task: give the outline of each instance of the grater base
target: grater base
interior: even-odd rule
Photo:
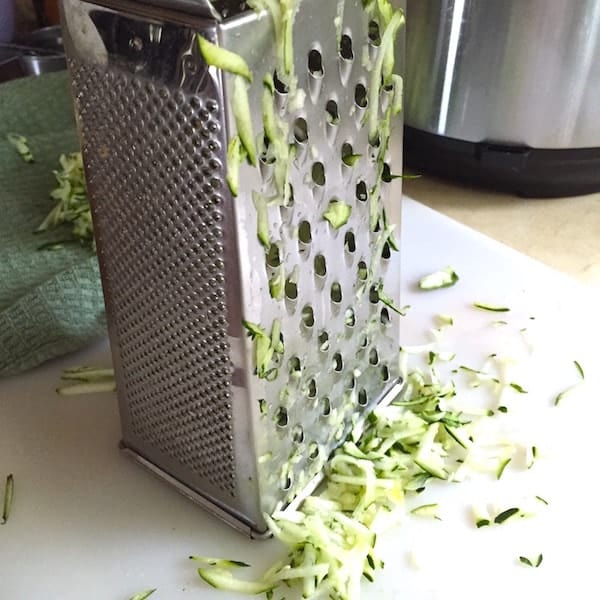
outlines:
[[[219,518],[249,538],[263,540],[271,538],[272,534],[267,530],[259,530],[246,522],[241,515],[232,513],[227,507],[223,507],[213,499],[201,494],[167,472],[143,456],[136,450],[126,444],[122,439],[119,444],[119,448],[124,455],[133,460],[153,475],[176,489],[179,493]],[[304,500],[314,492],[322,481],[324,477],[322,471],[310,480],[303,490],[282,512],[296,510]],[[376,407],[387,406],[401,391],[405,381],[399,378],[382,396]],[[362,434],[363,420],[360,432]]]

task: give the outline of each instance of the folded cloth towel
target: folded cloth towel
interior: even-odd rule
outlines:
[[[106,332],[104,306],[97,260],[91,248],[77,244],[66,244],[59,250],[38,250],[42,244],[71,237],[67,226],[37,234],[33,233],[54,205],[48,194],[57,185],[52,171],[58,168],[59,154],[77,151],[78,146],[67,72],[62,72],[17,80],[0,85],[0,376],[18,373],[34,367],[50,359],[81,348]],[[16,133],[27,137],[34,159],[33,163],[26,163],[6,140],[7,133]]]

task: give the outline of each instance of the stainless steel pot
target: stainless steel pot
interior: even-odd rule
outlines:
[[[512,148],[519,149],[521,163],[527,149],[571,152],[570,156],[561,155],[558,162],[564,166],[575,149],[600,149],[600,2],[596,0],[407,0],[407,66],[405,123],[409,126],[408,147],[415,134],[439,136],[445,139],[502,148],[503,153]],[[595,163],[594,167],[600,174],[600,165]]]

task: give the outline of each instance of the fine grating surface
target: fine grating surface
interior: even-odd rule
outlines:
[[[135,439],[183,465],[232,497],[237,491],[232,443],[231,390],[232,368],[227,333],[227,308],[225,298],[223,166],[221,160],[222,137],[218,102],[205,90],[201,98],[116,71],[108,71],[73,61],[71,67],[87,165],[88,184],[95,201],[95,220],[109,314],[118,340],[121,380],[120,393],[124,396],[128,422]]]

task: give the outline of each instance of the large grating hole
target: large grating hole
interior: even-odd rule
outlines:
[[[356,378],[354,374],[350,374],[350,375],[347,380],[345,385],[346,389],[350,391],[355,389],[356,385]]]
[[[289,472],[287,465],[282,469],[281,477],[280,478],[282,491],[288,491],[291,489],[293,481],[292,477],[292,473]]]
[[[299,357],[293,355],[288,362],[288,367],[289,373],[291,378],[300,378],[302,370],[302,365]]]
[[[331,412],[331,402],[329,398],[330,397],[325,397],[321,400],[322,406],[322,415],[325,416],[329,416]]]
[[[320,254],[315,256],[314,263],[314,271],[316,275],[320,277],[324,277],[327,273],[327,269],[326,260],[324,256]]]
[[[288,415],[286,407],[279,407],[276,412],[275,417],[275,422],[277,426],[283,428],[287,427],[288,423]]]
[[[277,72],[275,70],[273,77],[273,81],[275,89],[278,93],[283,95],[288,94],[289,90],[287,85],[282,81],[280,79],[278,76]]]
[[[311,305],[307,305],[303,307],[301,315],[302,321],[305,327],[312,328],[315,322],[313,309]]]
[[[372,365],[377,365],[379,362],[379,356],[378,352],[376,348],[372,348],[369,353],[369,363]]]
[[[363,181],[359,181],[356,186],[356,197],[358,201],[362,202],[366,202],[368,198],[368,192],[366,183]]]
[[[345,312],[345,324],[346,326],[351,328],[355,326],[356,322],[356,317],[354,309],[352,307],[348,307]]]
[[[391,259],[391,251],[390,244],[386,241],[383,246],[382,253],[382,259],[387,260]]]
[[[298,231],[298,238],[301,243],[306,244],[310,244],[312,241],[312,235],[311,226],[308,221],[301,221]]]
[[[342,144],[341,153],[341,158],[343,163],[347,166],[351,167],[355,165],[360,158],[360,154],[355,154],[353,148],[351,144],[346,142]]]
[[[365,262],[366,261],[360,261],[358,264],[357,271],[357,275],[359,280],[362,281],[366,281],[368,277],[368,268]]]
[[[374,45],[379,46],[381,42],[380,29],[379,25],[375,20],[371,20],[368,25],[368,37],[370,42]]]
[[[352,42],[352,38],[349,35],[345,34],[341,36],[340,45],[340,56],[344,59],[350,61],[354,59],[354,55]]]
[[[318,391],[316,381],[314,378],[311,378],[308,383],[307,390],[307,394],[308,398],[312,399],[317,397]]]
[[[354,97],[355,103],[359,108],[366,108],[368,104],[368,100],[367,91],[366,87],[361,83],[358,83],[355,88],[355,93]]]
[[[345,235],[344,242],[344,246],[347,252],[352,253],[354,253],[356,249],[356,245],[355,236],[353,232],[352,231],[348,231]]]
[[[329,349],[329,335],[327,331],[323,331],[319,334],[318,338],[319,346],[319,350],[322,352],[327,352]]]
[[[324,73],[322,61],[322,56],[318,49],[312,49],[308,55],[308,67],[309,73],[315,77],[319,78],[323,77]]]
[[[284,291],[287,298],[291,300],[296,300],[298,296],[298,288],[297,283],[288,278],[286,279]]]
[[[319,457],[320,453],[320,448],[318,444],[318,443],[314,441],[309,444],[308,449],[308,456],[309,460],[313,461],[317,459]]]
[[[393,174],[392,176],[390,165],[388,163],[384,163],[381,177],[382,181],[386,183],[390,183],[394,178]]]
[[[365,389],[361,389],[358,393],[358,397],[357,401],[359,406],[363,407],[367,406],[368,402],[368,397],[367,393]]]
[[[325,170],[323,163],[319,162],[315,162],[312,166],[311,175],[314,183],[319,186],[324,186],[326,181]]]
[[[275,244],[271,244],[266,254],[266,261],[268,266],[275,268],[281,265],[280,252],[279,247]]]
[[[369,301],[373,304],[377,304],[380,300],[378,290],[376,286],[372,286],[369,292]]]
[[[332,362],[332,366],[335,372],[341,372],[343,369],[343,358],[342,356],[339,352],[334,354]]]
[[[390,315],[388,309],[384,307],[384,308],[381,309],[380,316],[380,321],[383,326],[385,326],[389,325],[390,321]]]
[[[326,105],[327,118],[328,122],[332,125],[337,125],[340,119],[339,114],[338,105],[336,101],[330,98]]]
[[[301,444],[304,440],[304,432],[302,426],[298,424],[299,425],[295,425],[292,431],[292,438],[293,442],[297,444]]]
[[[331,301],[335,304],[337,304],[341,303],[342,299],[342,292],[340,284],[338,282],[334,282],[331,287],[330,294]]]
[[[294,122],[294,128],[293,130],[294,134],[294,138],[297,142],[302,144],[308,142],[308,127],[307,123],[305,119],[299,116]]]
[[[389,369],[387,365],[383,365],[380,370],[380,376],[382,381],[385,382],[389,381],[390,377],[390,373]]]

